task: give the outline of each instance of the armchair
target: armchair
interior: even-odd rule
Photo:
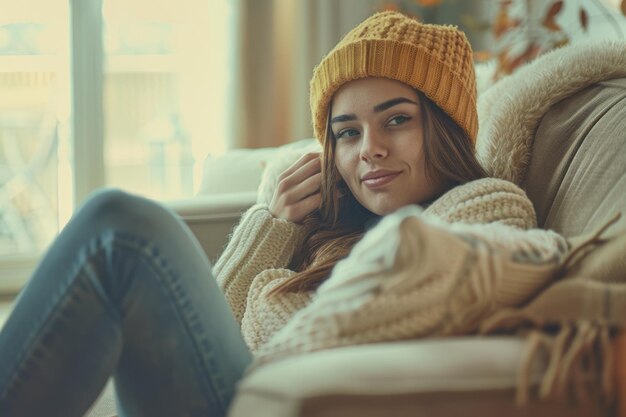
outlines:
[[[574,404],[552,401],[533,401],[520,407],[515,400],[518,372],[526,347],[524,338],[516,336],[467,336],[454,338],[415,340],[340,348],[290,358],[263,366],[242,380],[229,413],[230,417],[274,417],[395,416],[528,416],[605,416],[609,413],[595,404]],[[594,83],[575,92],[551,106],[540,119],[534,134],[534,145],[523,184],[537,211],[539,226],[552,229],[569,237],[585,233],[595,228],[617,211],[626,211],[626,79],[622,76]],[[233,194],[203,194],[189,201],[172,203],[171,207],[185,220],[211,259],[215,260],[242,212],[255,203],[261,169],[250,179],[249,188]],[[115,415],[110,409],[112,391],[108,389],[91,411],[91,417]],[[532,383],[537,384],[547,362],[547,358],[539,358],[530,374]],[[247,152],[246,158],[257,152],[263,160],[276,154],[267,149]],[[623,217],[616,226],[617,233],[626,233],[626,223]]]
[[[596,416],[606,415],[606,411],[592,404],[578,405],[544,401],[518,406],[515,401],[517,374],[525,349],[524,338],[508,336],[469,336],[455,338],[419,340],[341,348],[295,357],[264,366],[241,381],[230,413],[230,417],[259,416],[404,416],[425,415],[434,416],[471,415]],[[523,186],[535,205],[540,227],[553,229],[567,236],[575,236],[590,231],[617,211],[626,209],[626,87],[626,78],[617,78],[596,83],[573,94],[552,106],[540,120],[536,130],[534,147]],[[192,223],[193,213],[181,207],[179,211],[202,240],[206,235],[199,223]],[[530,377],[536,382],[545,365],[540,359]],[[623,219],[616,228],[624,233],[625,226]],[[239,200],[241,211],[246,202]]]

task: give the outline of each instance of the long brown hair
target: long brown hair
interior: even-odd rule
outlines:
[[[302,246],[292,259],[289,269],[297,272],[293,277],[270,291],[270,295],[294,292],[313,291],[329,277],[332,269],[338,261],[347,256],[352,248],[362,237],[368,222],[379,217],[362,206],[356,199],[340,176],[334,163],[336,142],[332,130],[328,124],[322,155],[322,172],[321,193],[322,201],[319,209],[309,214],[303,221],[305,234]],[[418,91],[424,132],[424,149],[427,179],[431,180],[440,176],[447,179],[448,189],[460,184],[485,177],[486,173],[476,159],[472,142],[465,132],[443,111],[422,93]]]

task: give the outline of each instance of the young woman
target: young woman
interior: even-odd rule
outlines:
[[[282,174],[270,205],[258,204],[247,211],[213,270],[185,225],[166,209],[145,199],[110,190],[98,192],[80,209],[56,239],[19,298],[0,336],[0,416],[80,416],[91,405],[109,377],[114,375],[120,415],[183,416],[224,415],[239,380],[257,352],[305,306],[339,260],[347,256],[353,246],[378,219],[406,205],[418,204],[447,221],[502,222],[525,228],[535,226],[533,207],[520,189],[507,182],[487,178],[473,155],[477,129],[476,92],[471,49],[463,33],[452,27],[423,24],[393,12],[375,14],[351,31],[316,68],[311,84],[311,105],[315,132],[324,152],[305,155]]]

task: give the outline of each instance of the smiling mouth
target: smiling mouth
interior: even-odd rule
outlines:
[[[366,179],[361,182],[366,186],[371,189],[375,188],[379,188],[387,185],[396,179],[402,172],[397,172],[399,173],[394,173],[374,178]]]

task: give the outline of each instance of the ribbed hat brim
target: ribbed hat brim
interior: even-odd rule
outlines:
[[[473,140],[477,135],[477,125],[475,93],[471,91],[440,61],[425,50],[416,45],[389,41],[360,40],[333,51],[315,70],[316,73],[311,82],[310,99],[312,114],[316,116],[313,122],[316,135],[320,140],[326,130],[327,118],[327,109],[334,94],[343,84],[353,80],[369,77],[381,77],[401,81],[421,91],[454,119]]]

